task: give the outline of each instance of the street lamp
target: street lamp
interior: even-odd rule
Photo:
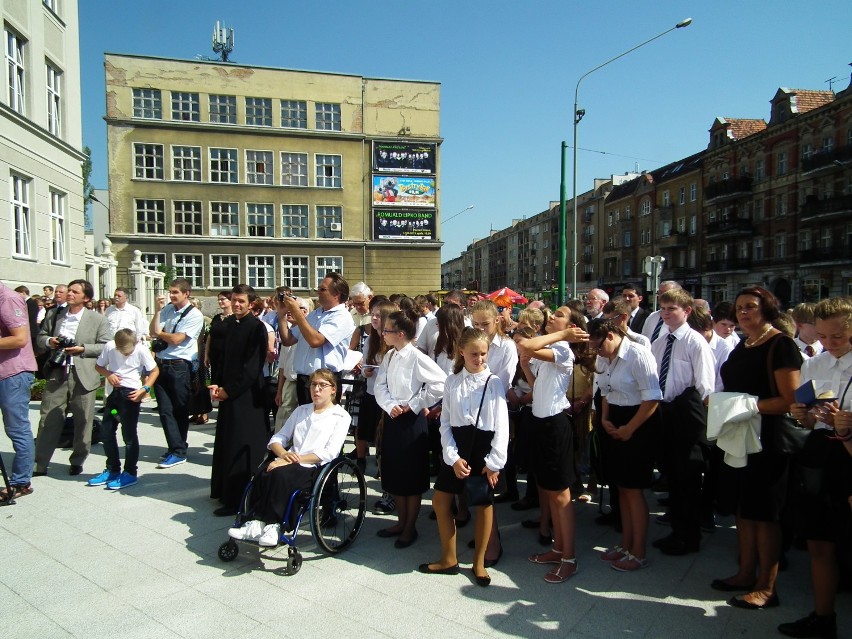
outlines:
[[[587,76],[649,43],[675,30],[689,26],[692,22],[692,18],[687,18],[668,29],[608,60],[592,69],[580,77],[575,88],[575,95],[573,117],[573,251],[572,278],[572,295],[576,296],[577,292],[577,160],[578,125],[586,113],[585,109],[579,109],[578,104],[578,97],[580,84]],[[564,188],[565,168],[565,142],[562,146],[562,181],[560,215],[560,303],[565,301],[565,272],[564,265],[567,261],[567,238],[566,226],[567,220]]]
[[[474,207],[473,203],[457,213],[448,218],[441,221],[442,225],[447,222],[451,220],[465,212],[474,208]]]

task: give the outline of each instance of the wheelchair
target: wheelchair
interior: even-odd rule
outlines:
[[[353,460],[341,455],[321,468],[313,484],[310,494],[297,490],[291,494],[281,526],[281,533],[278,544],[288,545],[288,555],[284,575],[291,576],[299,572],[303,558],[296,545],[296,538],[303,519],[307,516],[313,537],[319,547],[331,556],[342,552],[354,542],[362,527],[366,513],[366,483],[362,473]],[[244,490],[234,527],[239,527],[252,518],[250,506],[254,477]],[[255,542],[247,540],[241,542],[230,538],[218,548],[218,557],[225,562],[233,561],[239,554],[239,543],[259,545]]]

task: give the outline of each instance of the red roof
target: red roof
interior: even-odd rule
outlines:
[[[789,92],[793,96],[791,102],[792,110],[797,113],[802,114],[830,103],[834,100],[835,96],[834,91],[801,90],[799,89],[790,89]]]

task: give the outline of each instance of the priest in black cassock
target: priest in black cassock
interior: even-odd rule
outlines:
[[[233,288],[231,300],[233,314],[225,320],[224,350],[218,384],[210,386],[212,399],[220,401],[214,447],[211,481],[211,497],[219,499],[223,504],[213,514],[224,516],[235,514],[245,486],[266,454],[269,435],[268,412],[265,402],[265,380],[263,372],[267,351],[267,330],[251,311],[251,304],[257,298],[254,289],[248,285],[240,284]]]

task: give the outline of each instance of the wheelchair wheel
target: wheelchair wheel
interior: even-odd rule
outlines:
[[[239,549],[237,544],[234,540],[230,540],[220,545],[218,551],[218,555],[221,560],[227,562],[233,561],[239,555]]]
[[[348,547],[356,538],[363,524],[366,512],[366,484],[363,475],[352,460],[342,457],[327,465],[320,474],[315,484],[310,505],[310,523],[313,536],[320,547],[327,553],[336,554]]]
[[[291,545],[288,549],[288,559],[284,571],[285,575],[290,576],[294,575],[299,572],[303,561],[302,555],[294,548]]]

